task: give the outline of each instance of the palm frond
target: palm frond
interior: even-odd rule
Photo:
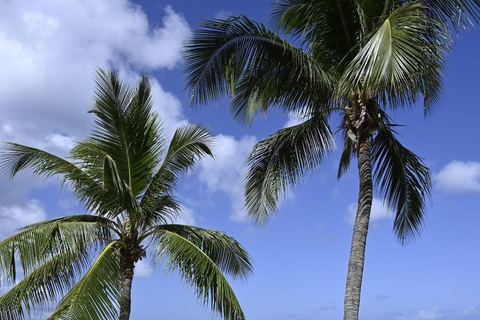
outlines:
[[[178,271],[183,281],[194,289],[197,297],[203,304],[208,305],[226,320],[246,319],[237,299],[222,271],[231,276],[245,278],[252,270],[249,256],[240,244],[232,238],[220,232],[182,225],[165,225],[157,228],[151,242],[154,247],[154,258],[157,262],[164,263],[170,272]]]
[[[83,250],[69,250],[51,255],[49,259],[30,273],[26,275],[23,279],[0,297],[0,317],[5,320],[20,320],[32,315],[32,310],[48,306],[53,302],[65,294],[75,283],[78,278],[88,267],[89,258],[90,252]]]
[[[330,152],[335,142],[324,114],[316,114],[306,121],[298,125],[279,130],[273,135],[257,143],[247,161],[248,172],[245,180],[246,184],[245,191],[246,207],[250,217],[256,224],[261,224],[267,221],[272,212],[276,211],[279,198],[291,188],[296,186],[301,178],[319,168],[326,154]]]
[[[50,260],[53,256],[64,253],[73,255],[84,252],[90,248],[95,248],[112,237],[112,232],[113,226],[110,220],[100,217],[88,215],[78,215],[59,218],[38,223],[22,228],[19,233],[1,242],[0,243],[0,273],[7,283],[14,284],[16,280],[16,274],[15,257],[18,256],[23,274],[28,274]]]
[[[423,225],[425,217],[425,200],[431,196],[431,181],[430,172],[419,157],[401,145],[395,136],[395,132],[392,128],[393,125],[388,117],[383,113],[383,122],[380,127],[376,136],[373,140],[371,149],[372,155],[372,162],[374,165],[374,178],[382,197],[387,205],[395,212],[394,231],[399,241],[403,244],[407,242],[418,235]]]
[[[448,37],[444,28],[426,16],[426,8],[416,1],[396,8],[372,36],[351,62],[345,71],[339,84],[337,95],[345,99],[351,96],[353,90],[359,90],[363,95],[363,100],[379,97],[383,104],[395,108],[413,105],[421,94],[427,98],[426,107],[437,102],[441,93],[441,72],[444,64],[443,57],[447,47]]]
[[[77,164],[44,151],[14,143],[7,143],[1,152],[0,166],[3,171],[12,178],[21,170],[31,169],[33,173],[46,179],[54,176],[58,176],[62,184],[67,185],[73,189],[76,197],[89,209],[94,209],[97,205],[100,198],[103,193],[101,184],[93,177],[86,172]]]
[[[301,39],[303,43],[316,59],[330,63],[342,63],[343,58],[349,55],[355,55],[354,49],[361,37],[362,25],[358,15],[357,6],[358,1],[348,0],[339,1],[335,0],[325,0],[321,1],[309,0],[280,0],[273,5],[270,23],[286,34],[296,39]],[[342,68],[340,65],[336,67]]]
[[[189,171],[203,158],[207,156],[213,157],[212,149],[214,145],[214,141],[208,129],[200,125],[196,125],[188,124],[177,129],[171,141],[162,164],[155,174],[151,178],[141,201],[140,205],[145,221],[150,220],[151,217],[156,216],[158,220],[164,215],[164,221],[168,221],[170,217],[178,208],[172,201],[171,193],[176,189],[178,179]],[[169,204],[167,207],[163,208],[161,204]],[[168,210],[162,211],[164,208]]]
[[[344,144],[339,164],[339,166],[337,174],[337,179],[339,179],[347,173],[349,169],[350,165],[351,158],[355,155],[355,150],[353,141],[348,137],[347,132],[348,131],[344,130]]]
[[[121,279],[120,268],[120,258],[119,249],[120,245],[116,242],[111,242],[99,255],[91,267],[80,280],[69,292],[62,300],[53,314],[47,319],[60,319],[79,320],[90,319],[109,320],[118,317],[118,303],[120,296],[120,283]]]
[[[463,29],[467,29],[475,23],[480,23],[480,0],[451,0],[447,1],[441,0],[423,0],[420,2],[428,8],[428,14],[434,19],[442,23],[448,27],[452,27],[458,33]]]
[[[119,188],[117,193],[121,196],[116,201],[122,201],[124,209],[128,212],[133,212],[137,211],[135,198],[145,191],[145,187],[149,178],[157,165],[163,141],[159,132],[159,124],[156,116],[152,111],[151,89],[147,76],[143,77],[135,91],[123,83],[122,83],[115,72],[99,70],[97,78],[97,90],[94,109],[90,112],[96,114],[95,127],[91,136],[92,143],[107,156],[104,157],[105,172]]]
[[[277,106],[287,112],[300,106],[304,106],[318,109],[327,108],[333,87],[334,75],[300,49],[292,46],[262,25],[242,16],[221,20],[207,20],[200,25],[204,28],[195,31],[191,40],[187,46],[184,56],[186,63],[187,86],[192,105],[205,104],[209,101],[215,101],[226,95],[232,97],[231,112],[240,123],[250,123],[256,115],[265,113],[268,107]]]

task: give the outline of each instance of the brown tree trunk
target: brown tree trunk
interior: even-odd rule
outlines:
[[[120,309],[120,313],[119,320],[129,320],[131,311],[131,292],[132,284],[134,273],[134,262],[130,259],[124,259],[122,264],[121,277],[121,286]]]
[[[358,205],[353,234],[349,261],[344,304],[344,320],[358,320],[361,290],[365,255],[366,243],[372,203],[373,190],[372,177],[372,171],[370,155],[370,144],[367,137],[360,142],[357,157],[358,161],[359,179],[360,179]]]

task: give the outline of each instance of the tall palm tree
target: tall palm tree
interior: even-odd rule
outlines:
[[[25,169],[31,169],[35,175],[48,178],[56,175],[91,214],[68,216],[38,223],[23,228],[15,235],[0,243],[0,271],[7,284],[14,286],[0,297],[0,319],[23,319],[36,309],[60,300],[50,319],[129,319],[131,308],[131,290],[135,264],[148,254],[157,263],[163,263],[168,271],[177,271],[184,282],[193,288],[197,297],[225,319],[245,319],[244,315],[232,289],[225,278],[224,273],[236,278],[245,278],[252,271],[249,256],[239,243],[222,232],[170,223],[181,211],[180,205],[174,194],[179,178],[205,156],[211,156],[212,137],[206,128],[196,125],[186,125],[177,129],[168,147],[160,131],[161,127],[156,115],[152,110],[151,88],[148,79],[145,75],[134,90],[121,81],[115,72],[98,70],[96,98],[92,112],[95,116],[95,125],[90,137],[75,146],[68,160],[37,149],[9,142],[4,151],[1,164],[11,177]],[[17,262],[24,276],[17,284]]]
[[[265,114],[271,108],[302,115],[305,121],[298,125],[280,130],[256,144],[249,157],[245,196],[247,209],[251,218],[258,224],[264,223],[277,209],[279,198],[300,182],[303,176],[319,169],[321,163],[332,150],[334,139],[330,122],[338,114],[342,120],[339,131],[343,139],[343,148],[338,171],[339,178],[349,169],[351,158],[356,157],[360,182],[357,211],[353,234],[346,286],[344,319],[358,319],[365,249],[372,202],[374,181],[383,200],[395,213],[394,232],[402,244],[417,236],[423,224],[426,198],[430,195],[431,183],[429,171],[420,158],[403,146],[396,138],[395,126],[387,111],[414,106],[422,98],[426,113],[438,104],[442,91],[442,73],[445,53],[449,50],[451,35],[474,23],[478,23],[480,16],[480,0],[342,0],[277,0],[272,7],[270,22],[276,31],[271,31],[265,26],[243,16],[203,21],[199,30],[195,30],[185,52],[187,86],[192,105],[205,104],[229,96],[231,100],[231,111],[235,119],[244,124],[250,124],[259,114]]]

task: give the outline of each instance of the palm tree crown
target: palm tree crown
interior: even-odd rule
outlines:
[[[474,0],[386,0],[278,0],[273,4],[269,22],[276,32],[243,16],[202,21],[200,30],[195,30],[192,39],[185,50],[187,85],[192,105],[203,104],[220,99],[226,95],[230,97],[232,115],[241,123],[250,124],[257,115],[265,114],[270,107],[302,115],[305,121],[298,125],[282,129],[258,143],[250,154],[246,179],[245,201],[250,217],[261,225],[277,210],[279,198],[300,182],[302,177],[319,168],[324,159],[332,150],[334,138],[329,121],[333,115],[341,115],[340,132],[343,138],[343,148],[338,171],[339,178],[348,170],[352,156],[357,158],[360,182],[357,217],[355,222],[349,266],[345,304],[345,319],[357,319],[358,315],[366,239],[372,202],[374,181],[382,198],[395,214],[394,232],[402,244],[417,236],[424,222],[426,200],[430,195],[431,183],[429,171],[420,158],[403,146],[396,138],[395,125],[386,111],[413,106],[422,99],[426,113],[438,104],[442,91],[442,73],[445,53],[450,49],[451,35],[480,20],[480,0]]]
[[[37,149],[11,143],[7,145],[2,155],[2,167],[12,177],[21,170],[30,169],[37,175],[45,177],[57,176],[91,214],[62,217],[24,227],[15,235],[0,243],[0,271],[12,288],[0,297],[0,318],[5,319],[24,319],[34,310],[62,298],[49,319],[130,319],[131,288],[135,264],[148,254],[156,263],[163,263],[168,270],[178,272],[184,282],[193,288],[197,297],[225,319],[245,319],[242,310],[224,274],[239,278],[246,278],[252,270],[249,256],[238,242],[221,232],[189,226],[169,223],[182,211],[174,195],[179,178],[205,156],[211,156],[212,137],[206,128],[196,125],[186,125],[177,129],[169,145],[162,137],[160,124],[152,108],[151,90],[148,79],[145,75],[134,90],[121,81],[115,72],[98,70],[97,88],[94,106],[95,126],[88,138],[75,146],[67,160]],[[24,276],[17,284],[17,258]]]

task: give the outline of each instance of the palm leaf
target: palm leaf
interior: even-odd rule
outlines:
[[[363,95],[364,103],[369,99],[378,97],[386,105],[396,108],[414,104],[420,94],[428,98],[426,107],[433,103],[437,102],[441,91],[441,71],[443,64],[443,56],[446,49],[447,37],[444,29],[434,21],[429,19],[426,14],[426,8],[416,1],[399,7],[392,12],[350,63],[341,79],[338,90],[338,95],[348,100],[352,93],[352,89],[359,88]]]
[[[333,88],[333,76],[331,72],[299,49],[292,46],[262,25],[254,22],[243,16],[221,20],[207,20],[200,25],[204,28],[195,31],[191,40],[187,46],[185,51],[187,86],[192,105],[215,101],[225,95],[233,98],[231,109],[233,115],[240,123],[250,123],[257,114],[265,113],[268,106],[276,106],[282,108],[287,112],[300,105],[318,109],[326,108]]]
[[[208,129],[202,126],[189,124],[181,127],[177,129],[171,141],[162,163],[149,182],[140,204],[143,215],[144,224],[150,221],[162,221],[166,222],[172,218],[177,212],[179,207],[170,200],[174,199],[171,195],[176,188],[179,178],[185,174],[191,169],[203,158],[207,156],[212,156],[213,139]]]
[[[347,173],[349,169],[350,165],[351,158],[355,155],[356,152],[353,141],[348,137],[347,130],[344,130],[344,144],[341,156],[339,163],[339,166],[337,174],[337,179],[339,179]]]
[[[372,162],[374,165],[374,178],[384,201],[395,213],[394,231],[399,241],[403,244],[418,235],[425,219],[425,199],[431,197],[431,181],[430,172],[419,157],[401,145],[399,141],[395,138],[395,133],[389,118],[383,113],[382,117],[384,120],[376,136],[373,140],[371,149],[372,155]]]
[[[87,208],[92,209],[96,208],[101,200],[103,194],[101,184],[93,177],[83,170],[76,164],[44,151],[14,143],[8,143],[1,153],[1,160],[0,165],[3,171],[12,178],[21,170],[32,169],[34,174],[45,178],[49,178],[55,176],[60,176],[62,184],[67,185],[73,189],[75,195]]]
[[[209,305],[213,311],[218,312],[225,320],[246,319],[233,291],[222,273],[222,271],[232,276],[244,278],[251,272],[251,265],[248,255],[238,242],[222,233],[214,231],[187,226],[177,225],[165,225],[157,228],[153,237],[152,244],[154,248],[154,259],[158,262],[163,262],[170,272],[177,270],[185,283],[193,287],[196,295],[204,304]]]
[[[9,320],[15,320],[24,319],[26,315],[31,316],[31,311],[37,308],[49,306],[54,301],[65,294],[75,283],[78,278],[87,268],[89,260],[89,252],[84,250],[76,250],[74,251],[70,250],[51,256],[51,259],[45,262],[30,273],[26,275],[23,279],[7,292],[0,297],[0,314],[2,319]]]
[[[250,216],[256,223],[261,224],[268,220],[271,213],[276,211],[279,198],[291,188],[296,186],[301,178],[319,168],[324,158],[331,150],[334,144],[334,140],[325,116],[321,114],[317,114],[299,125],[279,130],[273,135],[257,143],[247,161],[248,172],[246,178],[245,196],[247,209]]]
[[[14,258],[17,254],[24,274],[28,274],[52,258],[52,256],[65,253],[73,255],[84,252],[89,248],[94,248],[111,237],[111,230],[112,226],[110,220],[96,216],[86,215],[77,215],[64,217],[46,221],[28,226],[21,229],[19,233],[1,242],[0,243],[0,271],[8,283],[14,284],[16,279],[16,270]]]
[[[480,22],[480,0],[451,0],[447,1],[441,0],[423,0],[421,1],[428,9],[428,14],[434,19],[441,22],[447,26],[453,27],[456,32],[460,32],[462,28],[467,28],[473,25],[473,22],[478,23]]]
[[[99,255],[91,267],[80,280],[69,292],[62,300],[53,314],[47,319],[60,319],[79,320],[90,319],[109,320],[118,317],[118,303],[120,296],[120,257],[118,249],[119,245],[117,242],[111,242]]]
[[[291,36],[295,39],[300,39],[307,48],[318,61],[324,61],[330,64],[334,63],[338,64],[348,55],[355,55],[354,49],[360,39],[360,33],[363,29],[357,10],[357,5],[358,1],[348,0],[339,1],[335,0],[325,0],[321,1],[311,0],[280,0],[273,5],[270,22],[287,35]],[[337,68],[342,68],[339,64]]]

